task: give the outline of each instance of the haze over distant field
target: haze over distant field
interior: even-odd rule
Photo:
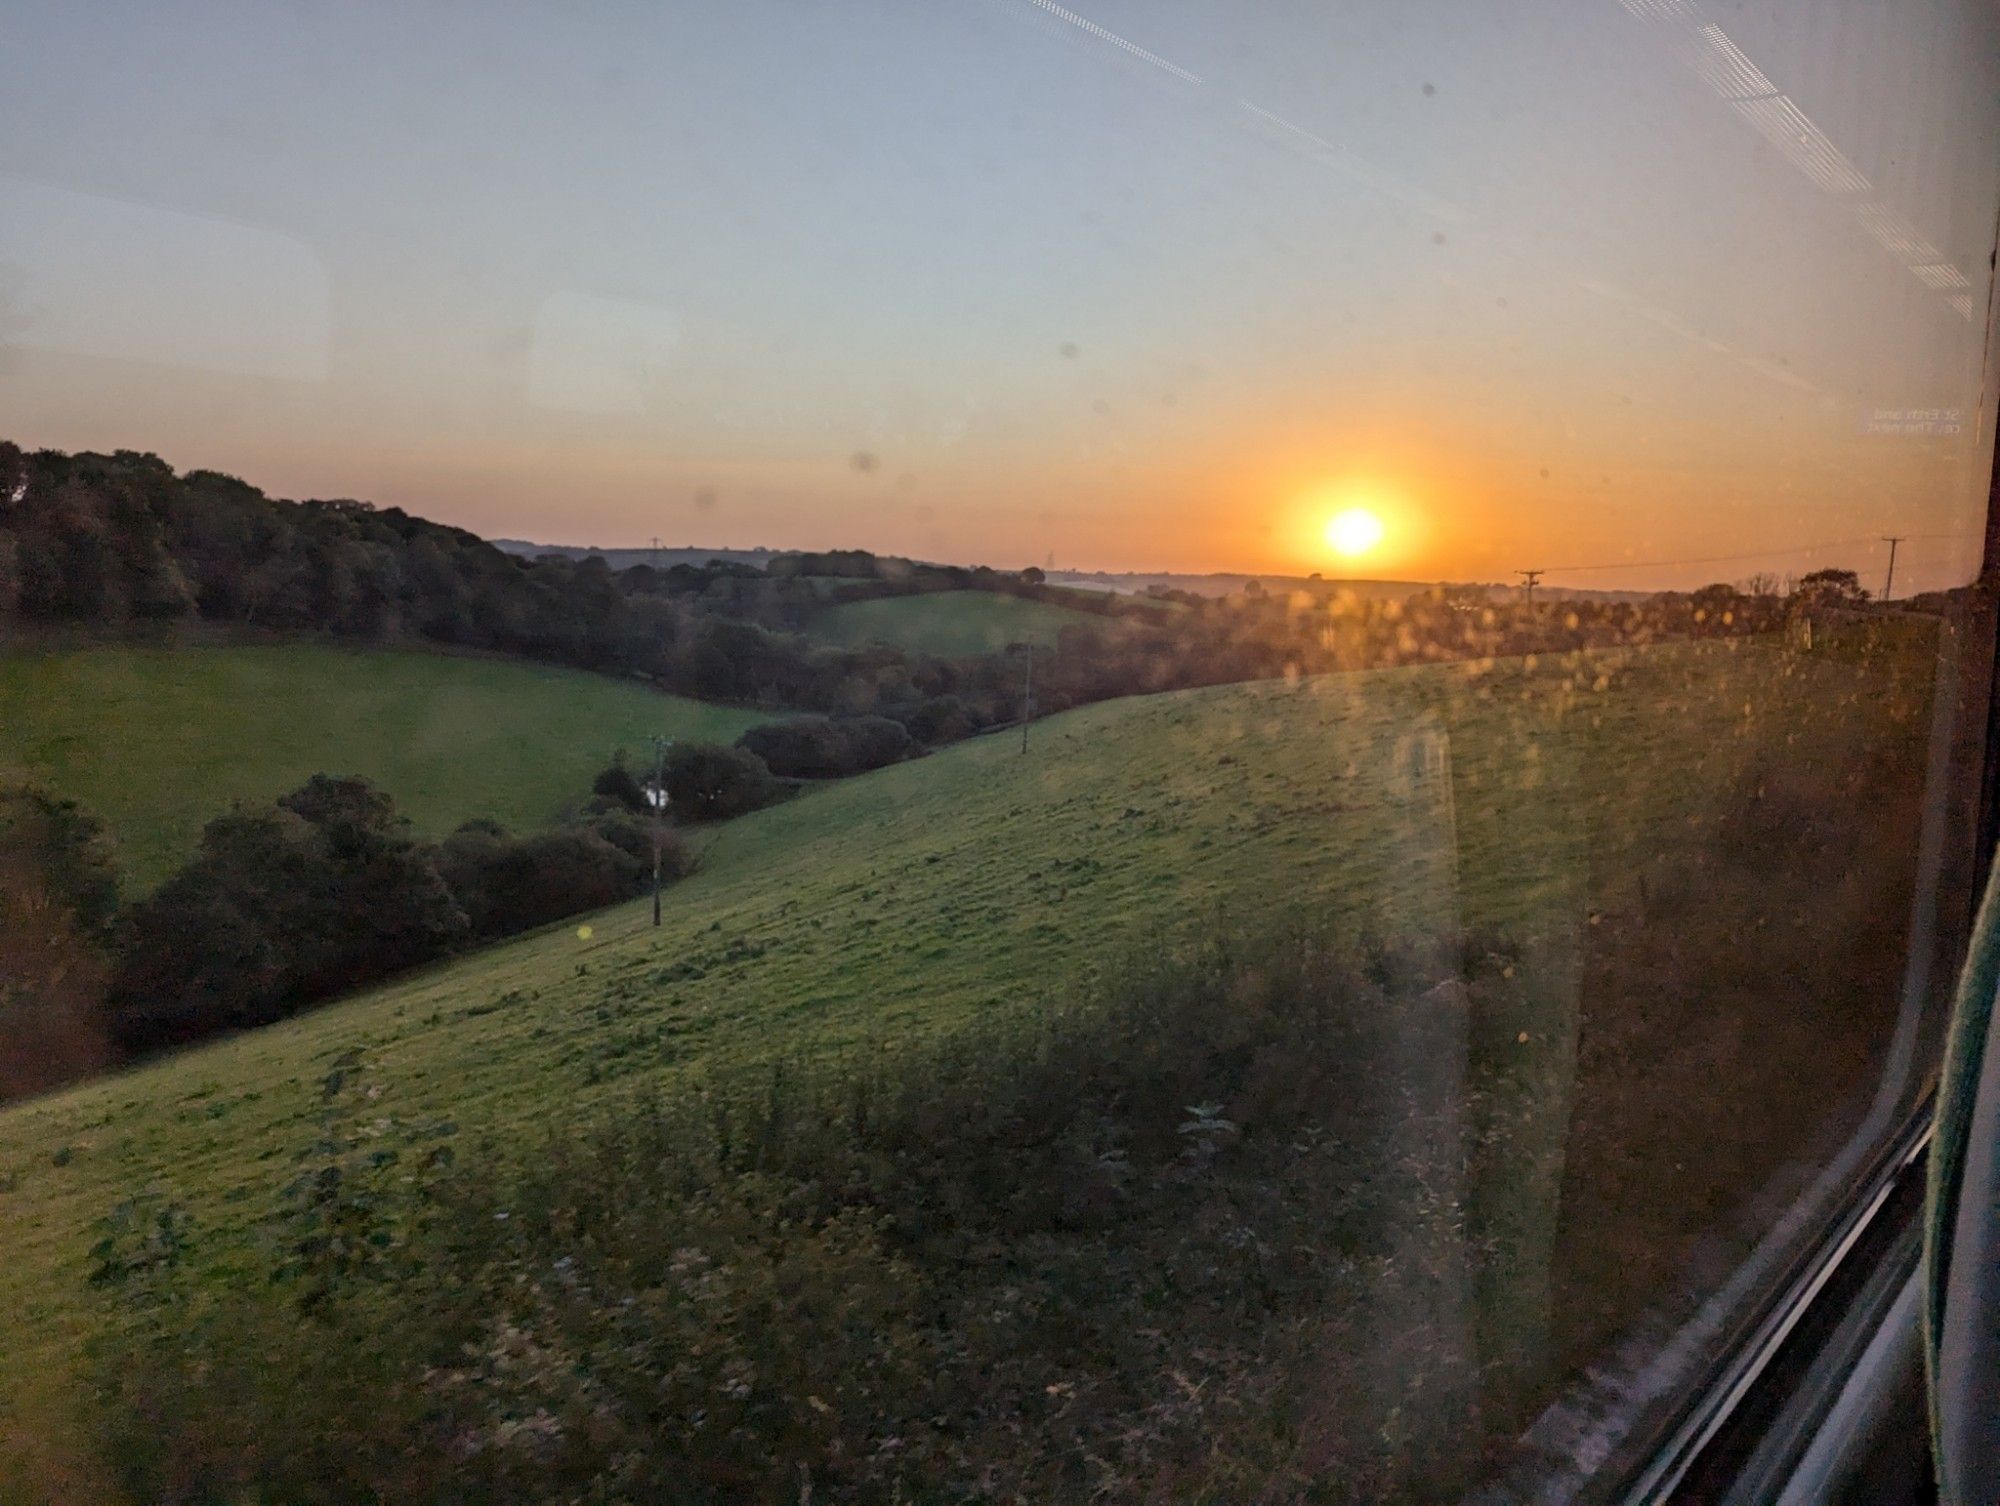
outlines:
[[[492,534],[639,544],[700,538],[1062,567],[1491,580],[1539,565],[1565,586],[1665,587],[1838,565],[1875,577],[1900,534],[1899,591],[1954,584],[1972,573],[1990,436],[1979,423],[2000,103],[1991,40],[1921,5],[1852,12],[1824,31],[1716,7],[1568,0],[1430,10],[1392,3],[1244,8],[1215,0],[978,0],[527,7],[282,6],[203,0],[192,8],[96,4],[16,16],[0,67],[0,430],[29,445],[154,449],[178,465],[228,469],[284,495],[361,495]],[[1382,533],[1347,561],[1328,547],[1327,520],[1360,506]]]

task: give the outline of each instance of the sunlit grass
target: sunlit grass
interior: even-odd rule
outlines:
[[[97,647],[65,652],[0,654],[0,779],[26,777],[80,801],[112,826],[128,876],[141,886],[156,882],[191,850],[204,823],[236,801],[270,800],[318,772],[362,775],[383,786],[422,832],[441,836],[466,819],[483,815],[524,830],[547,823],[565,803],[587,799],[590,779],[618,747],[643,749],[654,734],[731,742],[760,715],[663,695],[636,683],[544,666],[423,652],[287,644],[225,647]]]

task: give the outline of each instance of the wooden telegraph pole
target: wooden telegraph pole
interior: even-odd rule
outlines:
[[[664,781],[664,757],[672,739],[656,735],[653,739],[656,753],[655,776],[648,793],[648,802],[652,811],[652,877],[653,927],[658,928],[662,923],[662,874],[663,828],[667,797]]]
[[[1033,712],[1032,683],[1032,670],[1034,654],[1034,643],[1030,640],[1023,645],[1025,651],[1024,692],[1021,729],[1022,733],[1021,753],[1025,755],[1028,750],[1029,725]]]

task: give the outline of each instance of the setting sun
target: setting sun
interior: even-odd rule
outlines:
[[[1383,524],[1375,513],[1365,508],[1356,507],[1342,511],[1328,520],[1324,530],[1326,542],[1341,555],[1352,558],[1367,553],[1380,543],[1384,534]]]

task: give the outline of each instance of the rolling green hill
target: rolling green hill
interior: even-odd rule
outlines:
[[[1585,914],[1631,902],[1646,862],[1703,824],[1770,746],[1838,766],[1914,745],[1929,684],[1919,660],[1871,669],[1743,640],[1522,664],[1460,665],[1228,687],[1103,703],[1039,723],[1027,756],[1012,739],[981,739],[827,788],[720,828],[698,873],[672,890],[664,929],[637,903],[513,941],[299,1018],[0,1112],[0,1204],[10,1253],[0,1280],[8,1352],[60,1357],[87,1319],[84,1255],[92,1222],[126,1191],[164,1178],[222,1250],[241,1238],[316,1112],[310,1085],[335,1055],[357,1044],[369,1051],[387,1113],[442,1117],[516,1145],[645,1087],[777,1061],[830,1064],[887,1053],[1003,1012],[1033,1009],[1118,960],[1122,945],[1160,929],[1281,908],[1335,938],[1462,925],[1577,943]],[[1522,1053],[1574,1051],[1574,1023]],[[572,678],[556,676],[576,715],[599,714]],[[445,718],[437,733],[458,752],[470,712]]]
[[[946,656],[962,656],[1000,652],[1013,642],[1029,638],[1050,645],[1062,627],[1102,625],[1101,617],[1046,602],[985,591],[963,590],[850,602],[829,608],[812,619],[810,633],[850,647],[877,641],[908,650]]]
[[[270,800],[317,772],[363,775],[385,788],[422,832],[439,836],[470,817],[491,817],[521,829],[545,823],[566,802],[587,796],[590,779],[618,747],[641,750],[653,734],[730,741],[761,718],[755,713],[690,701],[610,678],[520,662],[303,643],[228,647],[93,647],[73,651],[0,654],[0,778],[26,777],[82,802],[111,826],[131,881],[154,884],[192,848],[204,823],[236,800]]]

